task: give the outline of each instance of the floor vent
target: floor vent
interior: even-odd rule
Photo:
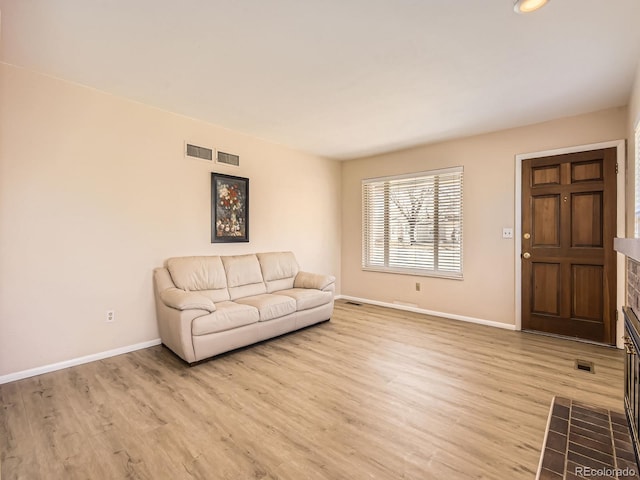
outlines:
[[[351,301],[347,301],[346,304],[351,305],[358,306],[362,306],[362,304],[360,303],[355,302]]]
[[[584,371],[590,373],[595,373],[594,365],[593,362],[590,362],[585,360],[577,359],[575,363],[575,368],[578,370]]]

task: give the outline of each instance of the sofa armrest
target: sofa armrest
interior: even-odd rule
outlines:
[[[335,276],[318,274],[300,271],[296,276],[294,280],[294,288],[309,288],[323,290],[335,283]]]
[[[212,312],[216,310],[214,302],[210,299],[196,292],[186,291],[173,287],[164,290],[159,293],[160,298],[166,306],[182,311],[196,309]]]

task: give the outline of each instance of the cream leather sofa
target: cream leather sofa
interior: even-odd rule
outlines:
[[[302,272],[292,252],[273,252],[234,256],[177,257],[167,260],[165,267],[154,269],[154,283],[157,318],[162,343],[187,362],[192,363],[228,351],[330,319],[334,304],[335,277],[331,276]]]

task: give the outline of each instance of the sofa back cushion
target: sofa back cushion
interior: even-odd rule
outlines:
[[[228,256],[221,257],[226,273],[227,281],[227,285],[231,300],[248,296],[263,294],[267,292],[266,286],[263,279],[259,262],[256,254],[250,254],[246,255]]]
[[[219,256],[193,256],[191,257],[181,257],[171,258],[167,260],[167,268],[176,287],[188,291],[201,291],[206,292],[208,298],[211,298],[215,302],[229,300],[229,293],[227,289],[227,283],[225,271],[223,264]]]
[[[281,290],[289,289],[293,288],[294,280],[299,270],[299,266],[292,252],[270,252],[268,253],[261,253],[257,254],[268,293]]]

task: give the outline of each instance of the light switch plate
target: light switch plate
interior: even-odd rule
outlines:
[[[505,239],[513,239],[513,228],[503,228],[502,233],[502,238]]]

